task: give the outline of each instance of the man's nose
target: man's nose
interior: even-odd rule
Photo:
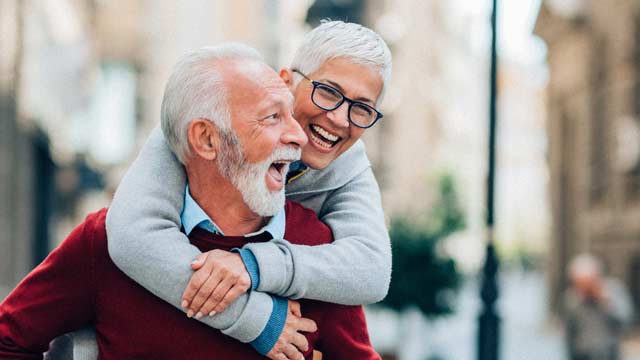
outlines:
[[[308,141],[307,135],[305,134],[297,120],[290,114],[287,113],[285,121],[286,128],[282,136],[282,143],[290,145],[296,145],[302,148]]]
[[[335,126],[343,128],[349,128],[348,114],[349,110],[349,105],[347,101],[344,101],[340,106],[333,110],[327,112],[327,116],[329,119]]]

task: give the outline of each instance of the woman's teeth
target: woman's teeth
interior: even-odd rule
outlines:
[[[328,132],[322,128],[318,126],[314,125],[312,125],[315,131],[316,131],[323,137],[328,141],[333,142],[337,141],[339,137]]]
[[[331,133],[320,127],[315,125],[311,125],[312,132],[311,133],[311,138],[314,143],[326,148],[330,148],[334,146],[336,142],[341,138]]]

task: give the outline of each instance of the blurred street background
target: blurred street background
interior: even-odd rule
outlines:
[[[275,69],[288,65],[302,35],[326,18],[354,21],[374,29],[389,43],[393,56],[393,78],[381,109],[385,117],[363,136],[380,186],[394,248],[394,276],[389,296],[382,303],[366,307],[373,344],[386,360],[475,359],[480,303],[479,286],[487,237],[485,221],[492,1],[436,0],[0,0],[0,300],[89,213],[108,204],[121,178],[159,118],[162,93],[172,65],[189,50],[226,41],[242,41],[258,49]],[[500,359],[567,359],[564,297],[570,284],[567,274],[571,258],[588,252],[602,262],[605,274],[621,281],[637,314],[640,309],[640,0],[501,0],[498,13],[498,109],[495,243],[500,261],[498,310],[501,320]],[[636,316],[629,316],[621,347],[623,359],[640,359],[640,333]]]

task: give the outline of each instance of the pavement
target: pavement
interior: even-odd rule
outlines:
[[[455,313],[449,316],[428,321],[416,310],[409,310],[401,315],[380,307],[368,307],[366,311],[373,345],[381,353],[396,353],[399,360],[468,360],[476,358],[477,317],[480,309],[477,280],[468,280],[462,287],[457,299],[457,305]],[[527,360],[532,359],[561,360],[566,358],[561,324],[549,318],[546,280],[543,274],[536,272],[513,271],[500,274],[500,296],[498,307],[502,320],[500,346],[501,360]],[[623,345],[623,360],[640,360],[640,332],[629,334]]]

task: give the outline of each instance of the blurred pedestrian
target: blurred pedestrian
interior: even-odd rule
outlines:
[[[566,336],[569,358],[573,360],[615,360],[620,358],[619,352],[620,338],[632,314],[631,304],[628,292],[622,283],[617,279],[604,277],[601,262],[592,255],[582,254],[573,259],[570,264],[568,274],[570,282],[570,287],[565,294]]]

